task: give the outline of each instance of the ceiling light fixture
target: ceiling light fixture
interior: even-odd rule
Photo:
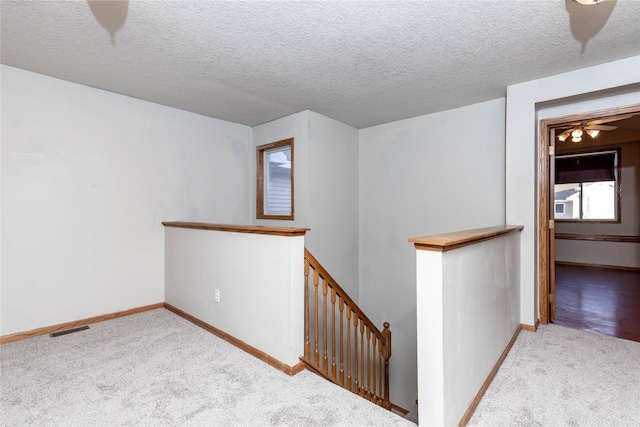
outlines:
[[[580,4],[585,5],[595,5],[602,2],[604,0],[573,0]]]
[[[571,132],[572,139],[572,142],[576,143],[582,141],[583,130],[579,128],[575,129]]]
[[[583,138],[582,138],[585,133],[593,139],[599,134],[600,130],[590,129],[586,129],[581,126],[566,131],[562,133],[557,137],[560,142],[564,142],[571,136],[572,142],[576,143],[581,142]]]
[[[585,133],[592,139],[596,138],[600,133],[602,131],[613,131],[617,129],[617,126],[612,125],[608,125],[605,123],[618,122],[634,117],[634,114],[623,115],[601,118],[585,121],[581,121],[566,123],[557,128],[560,133],[556,136],[559,142],[564,142],[571,136],[573,142],[581,142]]]

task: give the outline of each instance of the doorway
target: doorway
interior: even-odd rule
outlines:
[[[539,289],[539,303],[540,323],[545,324],[553,321],[555,306],[555,274],[556,224],[554,220],[556,208],[552,190],[555,179],[555,163],[557,135],[564,133],[573,126],[577,127],[595,121],[604,120],[611,124],[625,120],[632,116],[640,123],[640,105],[630,106],[541,120],[540,125],[540,137],[538,169],[539,195],[539,242],[538,250],[539,258],[538,267]],[[633,242],[640,242],[637,227],[634,232],[635,236],[621,236],[627,239],[637,239]],[[584,135],[591,145],[596,145],[591,141]]]

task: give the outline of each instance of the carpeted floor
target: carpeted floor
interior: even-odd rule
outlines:
[[[521,332],[513,347],[476,410],[467,426],[584,426],[603,427],[640,426],[640,343],[553,325],[541,325],[536,333]]]
[[[168,426],[410,426],[414,424],[306,371],[291,378],[222,340],[166,310],[160,309],[91,325],[91,329],[55,338],[42,336],[0,346],[1,369],[0,386],[0,426],[112,426],[117,425]]]
[[[89,330],[54,338],[43,336],[0,346],[0,426],[112,426],[117,425],[172,426],[407,426],[416,425],[305,371],[294,377],[287,376],[222,340],[166,310],[161,309],[91,325]],[[538,333],[522,332],[469,422],[468,426],[639,426],[640,419],[640,343],[551,325],[539,327]]]

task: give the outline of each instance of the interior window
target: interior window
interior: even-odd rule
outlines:
[[[293,147],[293,138],[257,147],[257,219],[275,219],[294,220],[294,215]]]
[[[618,152],[614,150],[592,153],[557,156],[555,166],[555,219],[570,221],[619,221],[618,214],[619,198],[618,159]]]

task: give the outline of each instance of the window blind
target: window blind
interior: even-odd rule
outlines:
[[[555,183],[560,184],[607,181],[615,181],[615,171],[616,153],[610,152],[608,153],[595,154],[566,157],[557,157],[555,166]]]

